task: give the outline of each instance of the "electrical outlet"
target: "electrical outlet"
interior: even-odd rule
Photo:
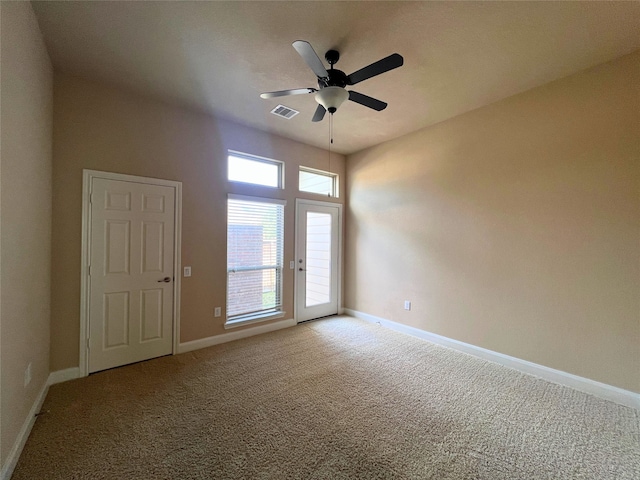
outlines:
[[[214,312],[214,316],[216,317],[220,317],[221,315],[221,307],[215,307]]]
[[[184,277],[190,277],[191,275],[191,266],[185,266],[184,269]]]
[[[24,372],[24,387],[27,387],[31,381],[31,368],[32,364],[30,362]]]
[[[405,300],[404,303],[404,309],[410,311],[411,309],[411,301],[407,300]]]

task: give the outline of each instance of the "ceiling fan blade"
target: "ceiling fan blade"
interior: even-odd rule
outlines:
[[[354,85],[365,80],[399,67],[403,65],[403,57],[396,53],[389,56],[367,66],[351,74],[347,78],[347,85]]]
[[[349,91],[349,100],[353,101],[360,104],[375,110],[378,111],[384,110],[388,104],[384,102],[369,96],[353,91]]]
[[[260,94],[260,98],[266,99],[283,96],[303,94],[312,93],[317,92],[317,89],[313,88],[301,88],[299,89],[284,90],[282,91],[268,92]]]
[[[324,118],[326,111],[326,110],[323,106],[319,104],[316,110],[312,119],[312,122],[319,122]]]
[[[311,45],[305,41],[299,40],[292,43],[292,45],[318,78],[327,78],[329,75],[324,65]]]

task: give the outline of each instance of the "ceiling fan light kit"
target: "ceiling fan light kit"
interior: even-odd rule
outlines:
[[[292,43],[294,48],[317,77],[318,88],[300,88],[296,89],[262,93],[261,98],[268,99],[276,97],[312,93],[316,93],[315,98],[319,104],[313,116],[312,121],[317,122],[321,121],[327,111],[333,115],[337,110],[347,99],[354,102],[375,110],[380,111],[386,108],[387,103],[354,91],[347,91],[344,87],[353,85],[403,65],[403,57],[396,52],[349,75],[334,68],[340,57],[339,51],[333,50],[326,51],[325,58],[330,67],[328,71],[311,45],[305,41],[299,40]]]
[[[336,86],[330,86],[322,89],[317,93],[315,94],[315,98],[318,104],[322,105],[326,111],[327,111],[331,114],[335,113],[340,106],[349,98],[349,93],[344,88]]]

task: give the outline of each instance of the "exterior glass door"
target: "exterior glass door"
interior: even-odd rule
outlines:
[[[296,281],[297,290],[296,297],[296,318],[298,322],[338,313],[339,255],[340,231],[340,206],[324,202],[314,202],[299,200],[297,204],[297,238]]]

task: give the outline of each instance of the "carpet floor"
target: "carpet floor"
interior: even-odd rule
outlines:
[[[88,377],[52,386],[15,470],[12,480],[33,479],[450,479],[594,479],[640,480],[640,412],[488,362],[348,317],[336,317],[180,355],[165,357],[94,374]]]

